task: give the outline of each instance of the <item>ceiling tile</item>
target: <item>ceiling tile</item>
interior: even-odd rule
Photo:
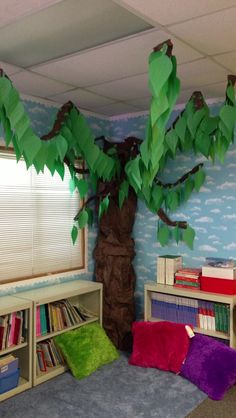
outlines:
[[[213,14],[197,18],[187,22],[171,26],[169,28],[173,34],[178,36],[193,47],[206,54],[211,55],[218,54],[235,50],[235,33],[236,11],[236,7],[229,9],[220,11]]]
[[[90,87],[89,90],[97,94],[100,94],[110,98],[122,101],[131,100],[137,98],[147,97],[149,95],[148,82],[148,78],[147,74],[142,74],[135,76],[126,78],[119,80]]]
[[[224,98],[225,96],[226,89],[227,85],[227,81],[219,83],[215,83],[203,86],[197,90],[201,91],[205,99],[220,98]],[[190,89],[186,89],[188,90],[182,90],[178,100],[177,103],[178,104],[186,103],[190,98],[194,90]]]
[[[0,61],[0,68],[3,69],[6,74],[6,75],[10,76],[20,71],[22,71],[22,69],[23,68],[19,67],[3,62],[4,61]]]
[[[170,35],[166,32],[159,30],[151,30],[133,37],[115,42],[108,45],[80,53],[76,55],[52,62],[33,67],[32,70],[40,74],[65,82],[69,82],[80,87],[84,87],[142,73],[148,70],[148,57],[153,47],[162,42],[169,39]],[[172,38],[174,45],[174,54],[176,55],[178,63],[182,63],[194,60],[200,58],[200,54],[179,40]]]
[[[181,88],[186,89],[199,90],[201,86],[208,84],[222,81],[227,80],[227,71],[209,59],[205,58],[191,63],[183,64],[179,66],[177,71],[179,77],[181,81]]]
[[[214,59],[215,60],[225,67],[230,71],[236,74],[236,51],[228,53],[224,54],[221,54],[213,57]]]
[[[207,14],[236,5],[236,0],[197,0],[178,0],[178,4],[176,0],[150,0],[146,1],[142,0],[117,0],[117,3],[123,5],[133,12],[137,11],[139,15],[147,17],[151,22],[155,22],[164,25],[175,23]]]
[[[133,106],[126,103],[122,103],[118,102],[119,103],[115,103],[101,107],[98,110],[97,108],[97,113],[109,116],[119,115],[127,113],[131,113],[139,111],[139,109]]]
[[[52,5],[58,3],[63,0],[33,0],[35,1],[29,0],[1,0],[0,5],[0,27],[2,27],[25,16],[32,14],[36,12]]]
[[[112,103],[114,103],[114,100],[103,97],[82,89],[77,89],[75,90],[70,91],[60,94],[51,96],[49,98],[63,104],[70,100],[71,101],[77,106],[80,108],[89,109],[89,110],[93,110],[98,107]]]
[[[53,6],[21,19],[3,28],[0,28],[0,57],[7,62],[21,66],[25,68],[49,60],[60,57],[89,48],[133,34],[149,29],[152,27],[142,19],[109,0],[100,0],[95,2],[94,0],[64,0]]]
[[[129,100],[125,103],[133,105],[140,109],[141,110],[149,110],[150,106],[151,98],[151,96],[149,96],[147,97],[133,100]]]
[[[58,82],[28,71],[22,71],[10,77],[15,87],[22,93],[45,98],[49,98],[47,97],[54,94],[60,93],[73,88],[73,86]]]

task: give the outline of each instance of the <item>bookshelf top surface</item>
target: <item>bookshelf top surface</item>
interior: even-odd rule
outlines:
[[[228,295],[216,293],[207,292],[199,290],[186,289],[176,288],[172,286],[168,285],[157,284],[155,283],[150,282],[145,284],[144,287],[146,290],[150,291],[163,293],[170,294],[178,296],[184,296],[189,297],[195,299],[200,299],[213,301],[224,302],[229,304],[231,303],[236,304],[236,295]]]
[[[17,296],[19,298],[23,298],[34,301],[37,303],[47,303],[51,301],[65,298],[87,293],[98,290],[102,289],[102,284],[95,282],[83,280],[78,280],[74,281],[70,281],[65,283],[56,284],[51,286],[47,286],[40,288],[18,293]]]
[[[29,308],[31,305],[29,301],[19,299],[18,297],[12,296],[1,296],[0,299],[0,315],[5,315],[3,314],[12,312]]]

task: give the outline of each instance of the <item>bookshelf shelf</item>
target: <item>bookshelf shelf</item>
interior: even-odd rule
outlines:
[[[9,322],[16,313],[19,313],[18,321],[20,321],[21,326],[20,331],[11,322],[11,326],[5,335],[4,339],[5,343],[4,345],[7,345],[6,341],[10,341],[11,328],[15,331],[20,339],[23,335],[22,328],[24,322],[24,335],[25,341],[21,343],[12,345],[9,347],[0,350],[0,360],[10,354],[19,359],[19,367],[20,375],[18,385],[12,389],[0,394],[0,402],[24,391],[32,386],[32,304],[30,301],[22,300],[15,296],[2,296],[0,299],[0,318],[8,318],[7,322],[2,323],[2,327],[9,327]],[[25,319],[23,322],[23,316]]]
[[[199,333],[229,341],[229,345],[233,348],[236,348],[236,308],[235,310],[236,302],[236,295],[226,295],[196,290],[176,288],[172,286],[152,283],[147,283],[144,287],[144,319],[147,321],[160,321],[164,318],[157,318],[152,316],[152,311],[151,307],[152,295],[156,293],[159,293],[167,295],[173,295],[179,297],[184,297],[192,299],[225,304],[229,307],[229,333],[224,332],[209,330],[201,328],[195,327],[194,332]]]
[[[24,343],[23,343],[15,345],[12,346],[7,348],[0,351],[0,356],[8,354],[14,351],[19,350],[27,346],[29,344],[26,342]]]
[[[100,283],[82,280],[77,280],[55,285],[45,288],[20,293],[20,298],[33,302],[33,349],[33,365],[32,369],[33,373],[33,385],[35,386],[62,373],[67,369],[65,365],[59,365],[52,367],[47,366],[47,371],[37,371],[39,350],[36,345],[44,342],[47,345],[46,340],[53,340],[54,337],[67,331],[76,329],[89,323],[97,321],[102,325],[102,284]],[[57,331],[52,331],[42,335],[37,335],[37,313],[38,309],[41,305],[56,304],[65,300],[69,301],[72,306],[76,306],[78,308],[82,306],[89,311],[94,312],[94,317],[87,319]]]
[[[85,325],[89,323],[95,322],[99,321],[99,317],[95,316],[97,317],[92,318],[82,322],[78,323],[77,324],[70,327],[67,327],[62,330],[55,332],[49,333],[36,338],[36,341],[37,343],[41,341],[55,337],[57,335],[64,333],[64,332],[72,330]]]

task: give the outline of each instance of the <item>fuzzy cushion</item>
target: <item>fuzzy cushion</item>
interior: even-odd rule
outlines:
[[[61,351],[74,377],[80,379],[89,375],[99,367],[107,363],[109,363],[117,359],[119,355],[112,342],[110,341],[102,327],[97,323],[90,323],[92,324],[85,325],[75,330],[66,332],[55,337],[54,340]]]
[[[207,394],[211,399],[216,400],[222,399],[225,393],[230,387],[236,383],[236,350],[231,348],[220,342],[205,335],[197,334],[192,339],[186,360],[181,369],[181,375],[192,382],[201,390]]]
[[[132,327],[133,339],[133,351],[129,360],[129,364],[144,367],[151,367],[173,372],[177,373],[180,371],[182,364],[186,357],[189,347],[189,338],[184,325],[182,324],[178,324],[165,321],[155,322],[141,321],[139,322],[134,322]]]

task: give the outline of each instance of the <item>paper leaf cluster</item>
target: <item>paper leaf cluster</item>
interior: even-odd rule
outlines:
[[[195,92],[190,99],[185,108],[171,126],[167,130],[167,125],[180,91],[180,83],[176,73],[177,64],[172,52],[172,43],[168,41],[153,50],[149,58],[149,85],[151,93],[151,103],[145,138],[140,145],[135,155],[131,153],[129,158],[122,165],[119,158],[117,145],[111,146],[105,151],[97,144],[86,120],[73,103],[69,102],[58,111],[57,123],[51,133],[41,138],[34,133],[30,120],[20,99],[19,94],[5,74],[0,77],[0,120],[4,128],[6,147],[13,146],[17,161],[23,157],[27,167],[34,166],[37,172],[43,172],[47,166],[53,176],[56,171],[64,179],[65,165],[69,167],[71,178],[69,187],[72,193],[77,189],[82,199],[86,197],[88,190],[93,189],[99,198],[99,206],[98,213],[100,218],[107,212],[112,192],[105,187],[100,195],[98,187],[100,183],[107,184],[114,182],[117,186],[112,189],[117,196],[117,201],[120,209],[128,197],[131,189],[143,200],[150,211],[158,214],[160,219],[156,238],[165,246],[171,238],[178,243],[181,239],[192,249],[195,233],[191,226],[168,222],[167,218],[160,215],[165,210],[166,214],[177,210],[179,206],[188,200],[193,191],[199,191],[206,177],[201,164],[186,173],[174,183],[163,184],[159,176],[169,158],[176,158],[177,153],[191,151],[202,154],[213,161],[218,158],[222,163],[229,146],[233,141],[236,118],[236,107],[234,85],[236,80],[234,76],[229,76],[226,92],[226,99],[217,116],[211,116],[209,108],[200,92]],[[75,217],[75,222],[71,232],[72,242],[76,241],[79,229],[93,222],[93,212],[87,199]],[[78,159],[84,161],[89,174],[87,178],[78,178],[75,164]]]

